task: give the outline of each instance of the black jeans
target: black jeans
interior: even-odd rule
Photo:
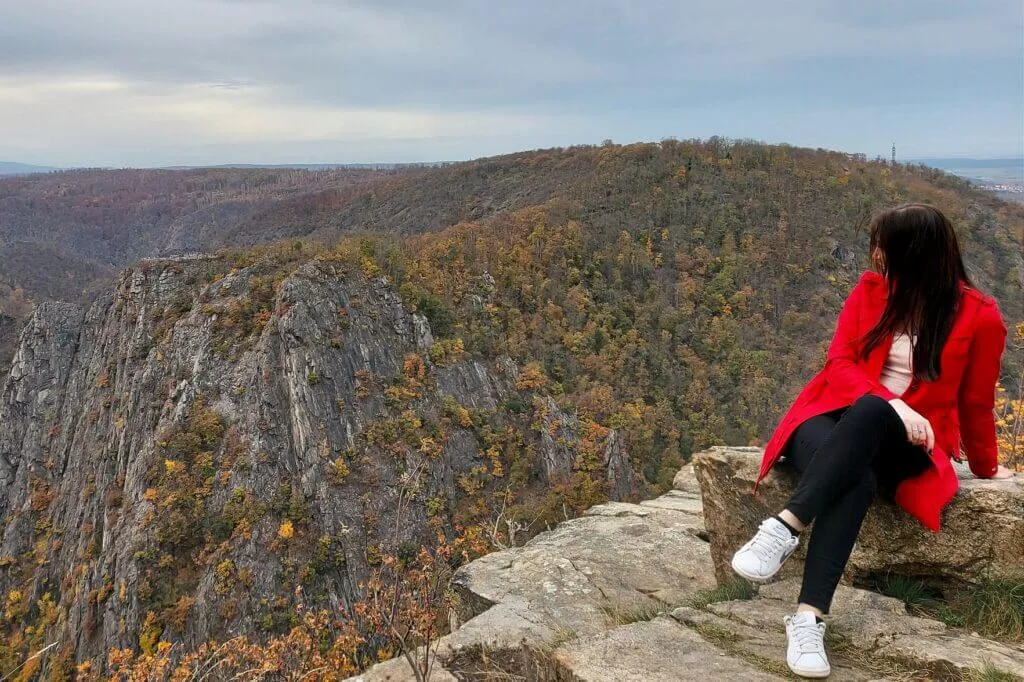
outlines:
[[[869,394],[859,399],[851,406],[808,419],[797,428],[786,447],[785,457],[801,474],[800,481],[786,508],[805,524],[813,523],[808,546],[802,586],[799,601],[828,612],[836,587],[848,561],[867,510],[877,493],[891,499],[898,484],[905,479],[919,474],[931,466],[930,458],[924,449],[909,442],[903,422],[886,400]]]

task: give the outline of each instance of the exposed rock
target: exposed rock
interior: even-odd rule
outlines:
[[[49,635],[80,660],[105,654],[111,648],[138,648],[143,634],[187,647],[229,634],[280,630],[298,604],[298,587],[306,601],[339,611],[355,602],[377,552],[424,539],[428,514],[450,518],[466,500],[459,478],[475,476],[484,497],[508,482],[492,475],[478,424],[522,439],[521,449],[537,456],[527,464],[537,489],[575,470],[579,421],[544,396],[516,390],[517,367],[509,358],[481,359],[460,354],[431,361],[432,334],[426,319],[408,310],[390,283],[334,262],[311,261],[291,271],[261,271],[259,264],[234,270],[213,258],[148,261],[122,275],[115,290],[86,310],[67,304],[41,304],[24,331],[0,398],[0,597],[16,591],[28,609],[49,592],[61,616]],[[614,492],[624,493],[633,478],[619,438],[613,430],[606,439],[606,476]],[[177,438],[200,405],[211,411],[217,428]],[[194,487],[182,491],[162,488],[165,473],[195,467]],[[530,426],[540,404],[547,419],[561,423],[558,442]],[[203,442],[195,462],[175,460],[178,443]],[[514,397],[516,411],[503,407]]]
[[[983,480],[974,478],[965,467],[959,467],[961,490],[944,513],[942,532],[934,535],[896,505],[880,500],[870,509],[848,567],[847,577],[857,583],[873,582],[886,573],[908,575],[940,586],[985,575],[1018,577],[1024,567],[1024,474],[1005,480]],[[716,447],[695,455],[692,462],[703,493],[703,506],[717,578],[722,583],[735,579],[728,562],[737,548],[750,538],[763,519],[781,510],[795,486],[796,473],[781,463],[761,483],[755,497],[753,490],[761,459],[760,448]],[[806,543],[802,543],[801,548],[783,568],[782,577],[800,575]]]
[[[682,680],[741,680],[755,682],[781,679],[775,675],[762,671],[741,659],[732,657],[710,644],[695,631],[681,625],[672,619],[662,616],[652,620],[619,627],[569,643],[555,651],[553,657],[557,668],[571,673],[566,679],[582,682],[675,682]]]
[[[923,671],[932,678],[948,678],[982,669],[988,664],[1003,672],[1024,676],[1024,650],[951,629],[939,621],[908,615],[902,602],[870,592],[841,585],[837,591],[829,623],[827,644],[843,667],[885,662],[909,670]],[[746,634],[753,631],[759,634],[752,639],[760,652],[763,642],[757,640],[767,634],[771,643],[766,656],[784,654],[785,641],[783,617],[792,613],[799,590],[799,581],[793,579],[761,587],[758,599],[748,601],[732,601],[709,605],[708,610],[723,620],[716,620],[717,626],[733,633],[733,644],[745,646]],[[684,622],[698,620],[690,611],[682,610],[673,613]]]
[[[350,682],[416,682],[416,675],[405,657],[400,656],[375,666],[363,674],[350,678]],[[439,662],[431,665],[427,673],[429,682],[457,682],[457,678],[442,667]]]
[[[700,502],[693,491],[693,471],[686,468],[676,478],[676,490],[642,504],[610,503],[593,508],[588,514],[535,537],[525,546],[477,559],[456,574],[470,612],[480,612],[435,644],[438,679],[514,679],[532,682],[590,682],[793,679],[785,663],[786,645],[783,617],[794,611],[798,585],[793,579],[765,586],[753,599],[710,603],[692,598],[711,584],[710,548],[698,539],[703,533]],[[978,678],[987,665],[1001,675],[1024,675],[1024,649],[949,628],[937,621],[911,616],[901,601],[842,584],[836,594],[826,640],[835,682],[864,682],[883,679],[929,679],[959,681]],[[362,682],[412,682],[414,678],[406,663],[394,661],[379,665],[353,679]]]
[[[491,554],[472,562],[457,573],[455,582],[478,603],[503,605],[530,623],[543,625],[552,631],[592,634],[607,629],[610,609],[632,613],[672,604],[712,585],[707,544],[699,536],[703,530],[699,509],[680,510],[621,503],[611,503],[590,509],[585,516],[562,523],[552,531],[539,535],[524,546]],[[656,563],[646,559],[652,555],[660,557]]]

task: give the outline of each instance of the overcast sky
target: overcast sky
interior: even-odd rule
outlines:
[[[901,158],[958,155],[982,157],[1020,155],[1024,133],[1024,3],[1017,0],[47,0],[0,0],[0,160],[62,166],[144,166],[181,164],[367,162],[464,159],[523,149],[586,143],[719,136],[756,139],[886,156],[894,139]]]

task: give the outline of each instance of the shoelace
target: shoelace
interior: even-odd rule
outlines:
[[[775,558],[785,548],[785,543],[783,539],[771,533],[764,529],[760,529],[755,535],[751,542],[751,549],[760,560],[766,561],[770,558]]]
[[[823,651],[823,637],[824,633],[821,624],[816,623],[812,624],[797,624],[793,626],[791,635],[800,653],[819,653]]]

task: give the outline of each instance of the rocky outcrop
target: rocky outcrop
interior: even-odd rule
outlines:
[[[840,585],[835,596],[826,642],[833,668],[832,680],[869,680],[878,678],[950,680],[969,679],[988,666],[1005,674],[1024,676],[1024,652],[1020,647],[996,642],[948,627],[939,621],[908,615],[904,602],[868,591]],[[704,610],[685,607],[672,611],[674,618],[715,639],[734,656],[762,662],[764,667],[784,673],[785,635],[782,618],[792,612],[799,590],[799,582],[795,578],[760,587],[758,598],[709,604]]]
[[[112,648],[152,649],[161,639],[187,648],[230,633],[264,633],[285,627],[301,598],[341,612],[360,597],[358,585],[381,555],[424,540],[429,518],[472,522],[495,490],[506,488],[512,467],[505,452],[525,459],[516,465],[525,490],[543,490],[578,467],[579,421],[545,396],[517,388],[518,366],[507,358],[475,359],[449,340],[434,341],[427,319],[409,310],[389,283],[339,261],[232,264],[206,257],[146,262],[124,273],[113,292],[85,310],[69,304],[41,304],[24,332],[0,398],[0,590],[11,618],[0,618],[0,640],[15,642],[14,634],[38,623],[43,602],[54,606],[45,642],[58,641],[74,660],[100,656]],[[602,470],[612,496],[628,494],[634,480],[619,436],[612,430],[604,441],[587,445],[605,453]],[[560,424],[557,443],[534,425],[546,420]]]
[[[848,566],[847,577],[855,583],[872,583],[889,573],[912,577],[939,587],[985,575],[1019,577],[1024,569],[1024,474],[1005,480],[983,480],[974,478],[965,467],[957,467],[961,477],[959,493],[944,513],[942,533],[932,533],[895,505],[879,500],[870,509]],[[692,462],[703,493],[703,504],[716,575],[721,583],[734,579],[729,563],[733,552],[753,535],[760,521],[782,509],[795,486],[796,474],[784,465],[777,466],[758,487],[757,495],[752,492],[761,461],[760,448],[716,447],[695,455]],[[783,576],[800,576],[806,543],[783,568]]]
[[[791,579],[762,587],[752,598],[734,599],[732,592],[713,587],[711,551],[701,519],[702,509],[693,469],[686,466],[675,479],[673,492],[639,504],[610,503],[593,508],[585,517],[569,521],[519,547],[478,559],[460,570],[456,579],[474,616],[434,645],[433,680],[514,679],[535,682],[671,682],[691,680],[792,680],[785,662],[784,617],[794,609],[799,584]],[[840,682],[894,679],[972,680],[1024,678],[1024,648],[992,641],[930,619],[911,616],[902,601],[843,585],[836,595],[827,637],[834,679]],[[352,679],[356,682],[408,682],[415,679],[406,661],[399,658],[379,665]]]

